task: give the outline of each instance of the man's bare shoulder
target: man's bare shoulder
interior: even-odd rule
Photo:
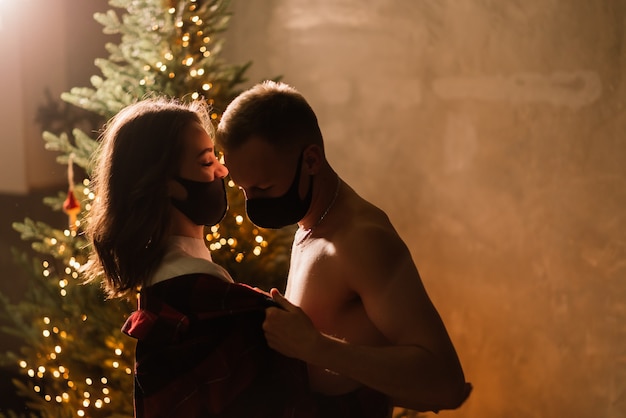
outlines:
[[[348,208],[345,221],[340,223],[338,230],[333,237],[333,245],[341,255],[344,266],[353,271],[357,270],[362,278],[364,274],[374,280],[384,277],[389,277],[388,273],[391,268],[400,264],[413,263],[410,253],[405,243],[392,224],[387,214],[381,209],[355,194],[347,203]]]
[[[404,242],[391,222],[388,216],[383,210],[359,196],[355,194],[349,200],[348,205],[350,209],[348,211],[349,217],[341,226],[342,231],[336,238],[338,244],[349,249],[352,248],[362,254],[365,252],[374,252],[380,255],[386,255],[390,250],[393,254],[397,251],[407,249]]]
[[[344,227],[344,231],[335,242],[341,270],[337,274],[349,289],[358,295],[370,319],[389,341],[397,343],[432,346],[426,331],[431,325],[431,320],[436,316],[422,282],[416,265],[408,248],[384,211],[364,201],[358,205],[360,210],[353,213],[355,221]]]

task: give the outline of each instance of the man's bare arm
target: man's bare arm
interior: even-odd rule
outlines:
[[[377,347],[352,344],[323,334],[316,330],[304,312],[299,308],[291,304],[275,288],[272,292],[273,298],[285,309],[269,308],[264,326],[268,345],[287,356],[298,358],[312,365],[323,368],[350,378],[391,397],[397,405],[417,410],[426,411],[457,408],[467,397],[467,390],[463,377],[458,375],[456,368],[448,371],[445,362],[423,348],[416,346],[381,346]]]
[[[351,277],[348,284],[357,293],[370,320],[390,343],[382,346],[369,346],[350,343],[319,332],[301,309],[291,304],[275,290],[271,294],[286,309],[282,310],[268,310],[265,327],[269,345],[286,355],[298,358],[311,365],[337,373],[388,395],[396,404],[420,411],[457,408],[469,394],[458,358],[439,315],[427,295],[415,266],[405,246],[392,230],[367,230],[367,239],[350,238],[341,253],[342,276]]]

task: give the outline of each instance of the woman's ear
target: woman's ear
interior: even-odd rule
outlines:
[[[187,192],[184,186],[177,181],[173,179],[169,179],[166,184],[168,196],[175,199],[180,200],[186,200],[187,196]]]
[[[318,173],[323,163],[324,159],[324,154],[320,146],[315,144],[311,144],[305,148],[303,156],[303,164],[307,173],[310,175],[314,175]]]

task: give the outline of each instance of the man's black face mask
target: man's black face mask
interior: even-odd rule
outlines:
[[[299,158],[295,175],[292,184],[286,193],[282,196],[270,198],[255,198],[246,200],[246,211],[250,220],[259,227],[277,229],[296,223],[304,217],[309,209],[312,198],[313,176],[310,176],[309,187],[307,194],[303,200],[300,199],[299,192],[299,187],[300,177],[303,160],[303,152]]]

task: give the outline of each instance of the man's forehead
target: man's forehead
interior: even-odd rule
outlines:
[[[262,140],[251,139],[234,150],[225,150],[224,155],[225,165],[227,166],[234,182],[243,187],[259,186],[271,181],[277,176],[284,175],[290,169],[293,164],[291,154],[285,152],[281,152],[271,145]]]
[[[229,170],[231,177],[235,183],[244,187],[253,186],[265,181],[272,176],[275,169],[281,160],[274,153],[266,152],[262,152],[259,150],[249,150],[243,147],[238,148],[224,153],[224,161]]]

